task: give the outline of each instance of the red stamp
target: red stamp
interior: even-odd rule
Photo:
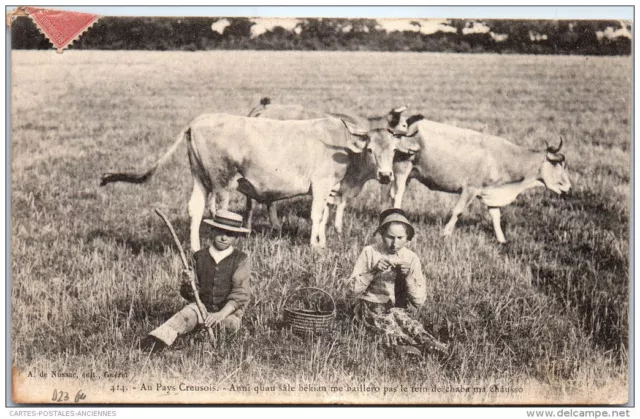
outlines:
[[[53,10],[27,7],[26,11],[38,28],[60,53],[73,42],[77,39],[97,21],[99,17],[98,15],[77,12]]]

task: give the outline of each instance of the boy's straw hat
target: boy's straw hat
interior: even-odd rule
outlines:
[[[243,217],[240,215],[230,211],[224,210],[217,210],[213,219],[213,220],[208,219],[202,220],[206,223],[220,230],[243,234],[251,233],[249,229],[242,227],[243,221]]]
[[[407,218],[405,213],[402,209],[396,208],[390,208],[382,212],[379,217],[379,225],[375,232],[376,233],[380,233],[383,228],[388,224],[394,222],[398,222],[403,224],[407,226],[407,239],[410,240],[413,238],[415,232],[413,227]]]

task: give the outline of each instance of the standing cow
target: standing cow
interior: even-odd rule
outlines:
[[[506,242],[500,223],[500,208],[509,204],[522,192],[531,187],[544,186],[559,195],[570,190],[571,184],[566,171],[565,156],[559,153],[562,146],[562,137],[558,148],[548,147],[543,151],[532,151],[498,137],[422,119],[409,127],[410,134],[403,138],[399,149],[407,157],[394,162],[395,181],[390,192],[394,207],[401,208],[403,195],[408,181],[413,177],[433,190],[460,194],[460,198],[453,209],[451,218],[444,228],[443,235],[451,235],[459,216],[472,200],[477,197],[488,206],[497,239],[500,243]]]
[[[369,131],[387,130],[395,135],[406,133],[408,125],[403,113],[407,106],[392,109],[388,114],[377,117],[365,117],[344,113],[335,113],[321,112],[308,109],[300,105],[285,105],[271,104],[270,98],[261,98],[260,104],[251,110],[249,117],[259,117],[280,120],[302,120],[331,117],[338,117],[353,124],[362,129]],[[322,219],[322,224],[326,226],[329,216],[329,204],[336,205],[336,211],[334,223],[337,232],[341,234],[344,212],[348,200],[356,197],[361,191],[366,182],[377,178],[377,166],[375,157],[370,153],[351,154],[351,160],[344,179],[333,189]],[[275,203],[266,202],[272,227],[279,229],[280,224]],[[247,227],[250,228],[253,209],[253,203],[249,198],[247,202],[246,217]],[[392,179],[383,179],[380,183],[389,183]]]
[[[237,180],[238,190],[247,196],[261,202],[269,202],[300,195],[312,193],[311,219],[312,223],[311,246],[324,247],[326,243],[325,232],[321,222],[325,204],[334,185],[341,181],[347,171],[351,153],[360,154],[367,148],[376,157],[379,178],[391,178],[393,156],[398,140],[385,131],[368,134],[337,118],[329,118],[301,121],[280,121],[268,119],[243,117],[223,114],[203,114],[190,122],[180,133],[174,144],[150,169],[143,173],[108,173],[103,175],[101,185],[119,181],[134,183],[146,182],[154,173],[159,165],[168,160],[182,142],[186,140],[191,171],[193,175],[194,185],[188,208],[191,217],[190,240],[192,251],[200,250],[199,229],[208,196],[210,210],[215,213],[217,193],[230,190]]]

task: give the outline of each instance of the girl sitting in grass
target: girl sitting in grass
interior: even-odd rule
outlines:
[[[348,280],[349,291],[356,298],[355,311],[356,318],[375,332],[381,335],[385,346],[411,353],[420,353],[418,349],[427,350],[434,349],[445,353],[448,346],[439,342],[425,330],[421,323],[410,316],[408,311],[423,306],[426,296],[426,283],[418,256],[404,245],[414,237],[414,229],[402,209],[391,208],[380,213],[380,221],[376,232],[381,235],[382,241],[378,244],[366,246],[361,253]]]

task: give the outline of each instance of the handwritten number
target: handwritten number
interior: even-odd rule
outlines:
[[[60,402],[67,401],[69,400],[69,396],[67,392],[63,391],[58,392],[58,391],[54,389],[52,400],[53,401]]]
[[[83,390],[79,390],[76,395],[75,397],[75,401],[76,403],[82,400],[86,399],[86,395],[81,391]]]
[[[54,390],[52,397],[52,401],[57,402],[65,402],[70,400],[68,392],[60,390],[61,391],[59,391],[55,389]],[[82,400],[86,399],[86,395],[81,391],[83,390],[79,390],[76,395],[74,400],[76,403]]]

